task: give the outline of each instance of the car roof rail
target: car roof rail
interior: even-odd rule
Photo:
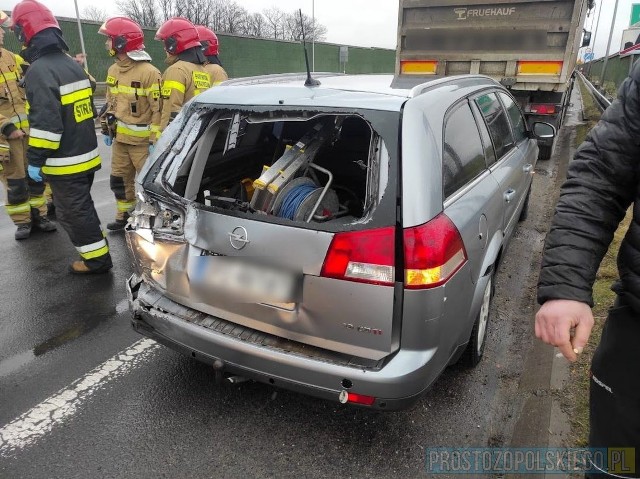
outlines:
[[[497,81],[486,75],[468,74],[458,75],[445,77],[441,76],[429,78],[428,80],[423,76],[418,77],[398,76],[394,77],[392,88],[404,88],[409,90],[408,97],[412,98],[444,85],[452,83],[470,85],[486,85],[491,86],[500,85]]]

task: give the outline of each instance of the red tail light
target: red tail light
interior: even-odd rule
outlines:
[[[348,391],[346,403],[360,404],[370,406],[374,403],[376,398],[372,396],[363,395],[349,392]]]
[[[556,104],[530,104],[530,112],[534,114],[545,115],[552,115],[556,114]]]
[[[404,230],[405,280],[405,287],[411,289],[423,289],[436,287],[442,285],[465,264],[467,258],[462,239],[456,227],[446,215],[442,214],[425,224]]]
[[[395,273],[395,227],[388,227],[379,229],[339,233],[334,236],[322,268],[321,276],[359,282],[363,282],[384,285],[393,285]]]

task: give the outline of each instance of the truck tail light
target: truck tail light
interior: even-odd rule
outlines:
[[[545,76],[554,75],[560,75],[562,71],[563,63],[562,61],[517,61],[517,75],[541,75]]]
[[[530,104],[528,110],[529,113],[540,115],[555,115],[557,112],[557,104]]]
[[[434,60],[400,60],[400,73],[407,75],[435,75],[436,73],[438,62]]]

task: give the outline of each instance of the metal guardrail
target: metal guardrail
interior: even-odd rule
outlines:
[[[579,70],[576,74],[585,85],[589,91],[590,91],[599,107],[603,111],[611,105],[611,101],[600,92]]]

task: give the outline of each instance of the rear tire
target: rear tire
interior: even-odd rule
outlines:
[[[482,360],[486,341],[486,337],[489,321],[491,303],[493,295],[493,281],[494,275],[491,273],[485,288],[480,309],[472,330],[470,339],[465,352],[467,366],[474,367]]]

